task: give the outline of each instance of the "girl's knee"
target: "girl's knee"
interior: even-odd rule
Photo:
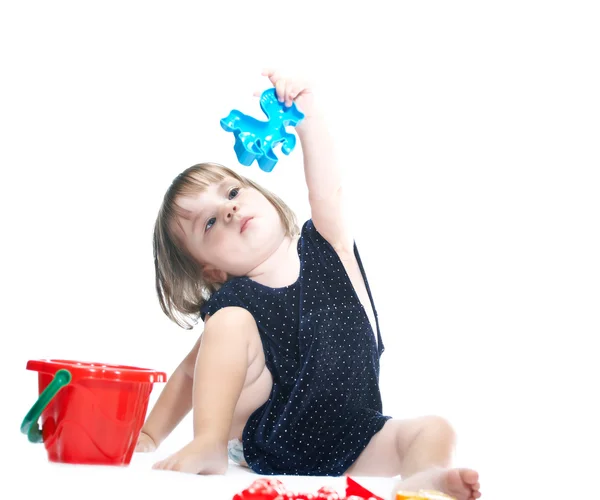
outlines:
[[[427,435],[434,441],[446,443],[453,448],[456,440],[456,433],[453,427],[448,420],[440,416],[434,415],[422,417],[422,428],[421,433]]]

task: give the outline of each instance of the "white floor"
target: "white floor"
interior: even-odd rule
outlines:
[[[231,464],[225,476],[204,476],[152,470],[151,465],[167,453],[135,454],[130,465],[126,467],[67,465],[48,462],[42,445],[22,444],[28,447],[26,465],[7,461],[3,474],[8,472],[2,488],[5,492],[11,492],[10,498],[27,498],[73,500],[152,499],[176,500],[189,498],[201,500],[231,500],[234,495],[249,486],[258,476],[246,468]],[[331,486],[344,493],[346,478],[286,476],[280,478],[289,489],[304,492],[315,492],[322,486]],[[392,480],[381,478],[355,478],[358,482],[372,491],[387,498],[391,492]],[[2,493],[0,497],[9,498]]]

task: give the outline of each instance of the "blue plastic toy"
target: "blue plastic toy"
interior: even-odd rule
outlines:
[[[271,172],[278,160],[273,151],[273,147],[282,142],[281,151],[287,155],[294,149],[296,142],[296,136],[286,131],[285,126],[295,126],[303,120],[304,114],[298,110],[294,103],[288,108],[283,102],[279,102],[274,87],[261,93],[260,105],[263,112],[267,115],[268,121],[260,121],[237,110],[232,110],[227,117],[220,121],[222,128],[228,132],[233,132],[235,139],[234,150],[240,163],[248,167],[256,160],[260,168],[266,172]]]

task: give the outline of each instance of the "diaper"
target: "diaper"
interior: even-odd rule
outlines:
[[[230,460],[239,465],[247,467],[248,466],[243,454],[243,446],[242,442],[238,439],[233,439],[228,442],[228,456]]]

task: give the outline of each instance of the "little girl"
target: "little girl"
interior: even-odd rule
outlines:
[[[467,469],[447,469],[454,446],[454,433],[444,419],[433,417],[397,421],[383,415],[378,382],[380,357],[384,349],[370,288],[350,228],[343,214],[341,175],[334,157],[332,142],[309,87],[272,71],[263,73],[275,87],[279,100],[289,106],[294,102],[306,117],[296,128],[302,147],[312,217],[299,228],[292,211],[276,196],[250,180],[219,164],[205,163],[188,168],[175,179],[166,194],[155,225],[154,248],[157,293],[165,315],[187,329],[198,316],[205,322],[202,335],[171,377],[145,423],[137,445],[138,452],[154,450],[193,407],[194,439],[177,453],[156,464],[155,468],[205,474],[223,474],[227,469],[229,457],[261,474],[387,476],[401,475],[400,489],[439,489],[461,500],[475,499],[480,496],[477,472]]]

